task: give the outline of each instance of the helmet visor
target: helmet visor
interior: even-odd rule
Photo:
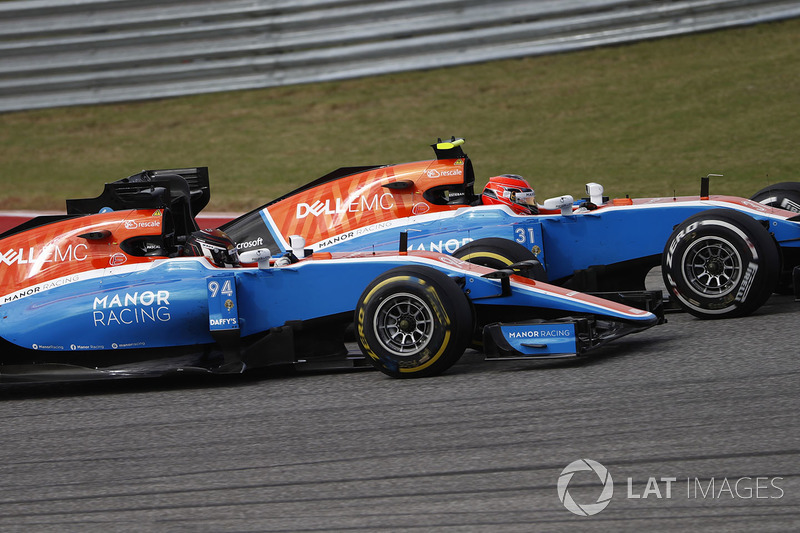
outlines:
[[[205,243],[201,243],[204,255],[212,261],[215,265],[222,267],[230,265],[234,266],[239,263],[238,250],[234,247],[224,247]]]
[[[535,192],[530,189],[526,189],[528,190],[514,191],[516,190],[506,191],[506,193],[512,202],[519,205],[526,207],[536,207]]]

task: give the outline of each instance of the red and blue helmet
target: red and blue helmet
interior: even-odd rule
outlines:
[[[507,174],[491,177],[484,189],[481,197],[483,205],[508,205],[516,214],[538,214],[538,208],[535,197],[535,193],[526,180],[519,175]]]

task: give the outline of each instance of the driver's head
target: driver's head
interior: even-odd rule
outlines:
[[[499,176],[491,177],[484,189],[482,195],[482,203],[485,205],[508,205],[516,214],[538,214],[538,208],[536,203],[534,191],[525,179],[517,175],[506,174]]]
[[[192,233],[188,238],[184,246],[184,252],[186,255],[199,256],[203,256],[209,259],[215,265],[221,267],[234,267],[239,265],[238,251],[232,240],[222,231],[218,229],[203,229]]]

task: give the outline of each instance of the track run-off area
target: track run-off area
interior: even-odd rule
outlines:
[[[442,377],[397,381],[370,370],[318,373],[264,373],[230,379],[190,378],[51,385],[0,386],[0,530],[7,531],[515,531],[604,530],[791,531],[800,527],[800,431],[798,389],[799,304],[792,297],[775,295],[753,317],[705,322],[681,313],[668,314],[668,323],[620,340],[581,360],[489,363],[472,351]],[[610,500],[597,473],[585,470],[569,475],[565,467],[585,458],[605,467],[614,493]],[[570,501],[597,514],[581,517],[567,509]]]

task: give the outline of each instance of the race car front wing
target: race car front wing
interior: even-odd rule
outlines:
[[[483,332],[484,351],[487,360],[496,361],[576,357],[625,335],[647,329],[640,324],[635,325],[617,321],[598,319],[591,317],[568,317],[554,320],[541,320],[537,319],[512,323],[496,323],[485,326]]]

